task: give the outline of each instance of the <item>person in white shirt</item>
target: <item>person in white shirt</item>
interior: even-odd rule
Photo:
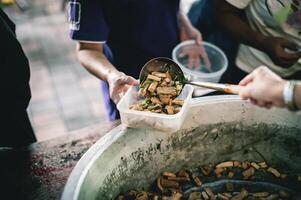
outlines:
[[[300,79],[301,75],[301,0],[215,0],[216,17],[219,24],[228,32],[241,43],[236,60],[237,67],[246,74],[249,73],[259,66],[264,65],[282,77],[289,79]]]

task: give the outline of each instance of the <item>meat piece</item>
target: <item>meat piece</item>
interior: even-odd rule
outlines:
[[[205,192],[207,193],[210,198],[210,200],[216,200],[216,198],[214,194],[210,188],[206,187],[205,189],[204,187]]]
[[[147,79],[154,80],[155,81],[159,81],[157,82],[161,81],[161,78],[150,74],[147,76]]]
[[[171,188],[178,189],[179,187],[179,183],[178,182],[165,179],[161,179],[161,184],[163,188]]]
[[[264,169],[268,168],[268,164],[267,166],[266,162],[261,162],[257,164],[262,168],[263,169]]]
[[[158,99],[160,98],[155,97],[151,97],[151,102],[154,104],[162,104],[160,100]]]
[[[132,110],[143,111],[144,109],[142,104],[141,103],[137,103],[137,104],[130,105],[130,109]]]
[[[150,105],[148,106],[148,110],[152,111],[153,110],[163,109],[161,108],[163,107],[159,104],[154,104],[156,105]]]
[[[170,200],[181,200],[181,197],[184,195],[180,194],[182,193],[176,192],[175,193],[174,192],[170,198]]]
[[[237,161],[234,161],[233,164],[234,167],[241,167],[241,162]]]
[[[166,111],[167,109],[167,114],[174,114],[174,107],[172,106],[165,106]]]
[[[161,184],[161,178],[159,178],[161,177],[157,178],[157,186],[160,191],[163,192],[164,190],[163,186]]]
[[[246,161],[242,162],[242,167],[243,169],[247,169],[250,165],[250,162]]]
[[[138,193],[135,200],[148,200],[148,194],[145,192],[142,192]]]
[[[234,177],[234,172],[230,171],[228,174],[228,178],[230,178],[230,179]]]
[[[203,175],[208,176],[211,172],[213,169],[211,165],[203,165],[205,166],[201,166],[200,169]]]
[[[167,180],[175,181],[180,182],[188,182],[191,180],[189,178],[185,177],[167,177]]]
[[[168,105],[171,99],[171,95],[159,95],[159,98],[162,103],[167,105],[167,103]]]
[[[168,86],[173,87],[171,86],[175,86],[175,82],[171,80],[168,84]]]
[[[168,85],[169,84],[165,81],[167,80],[163,80],[160,84],[160,87],[167,87]]]
[[[201,192],[193,192],[191,193],[190,194],[188,200],[198,200],[202,199],[202,195]]]
[[[229,193],[222,193],[223,195],[229,198],[232,198],[232,195]]]
[[[147,95],[147,90],[149,85],[146,86],[148,87],[141,88],[139,89],[138,94],[139,96],[144,97]]]
[[[286,179],[287,178],[287,174],[282,174],[279,176],[283,179]]]
[[[266,170],[269,172],[273,174],[277,177],[279,178],[281,175],[278,170],[275,169],[271,167],[270,167]]]
[[[233,167],[234,163],[233,165],[233,161],[226,161],[228,162],[223,162],[217,165],[216,168],[224,168]]]
[[[159,83],[156,81],[154,81],[149,85],[148,90],[148,91],[152,93],[155,92],[156,89]]]
[[[266,200],[274,200],[279,199],[279,195],[277,194],[273,194],[269,195],[269,196],[264,199]]]
[[[244,178],[248,179],[249,178],[255,174],[255,169],[252,167],[251,167],[246,170],[242,172],[242,174],[244,177]]]
[[[125,197],[122,195],[121,195],[117,197],[116,200],[125,200]]]
[[[266,197],[270,194],[267,192],[256,192],[258,193],[253,193],[253,196],[256,197],[263,198],[261,197]]]
[[[152,76],[153,74],[154,76],[162,78],[166,78],[166,73],[156,72],[152,72]]]
[[[251,162],[251,166],[255,168],[256,170],[260,169],[260,167],[257,163],[253,162]]]
[[[230,199],[233,200],[241,200],[245,199],[248,195],[249,194],[247,190],[243,189],[242,189],[240,193]]]
[[[231,183],[226,183],[226,189],[229,193],[230,192],[234,191],[234,185]]]
[[[171,79],[170,78],[166,78],[163,80],[167,83],[170,83],[171,81]]]
[[[160,95],[170,95],[175,96],[177,95],[176,88],[174,87],[158,87],[157,89],[157,93]]]
[[[219,193],[217,195],[218,199],[225,200],[229,200],[231,199],[227,196],[223,194]]]
[[[204,200],[209,200],[210,199],[207,193],[203,191],[202,193],[201,191],[202,196]]]
[[[181,177],[185,177],[189,179],[190,179],[189,176],[189,175],[185,170],[181,170],[178,172],[178,176]]]
[[[184,100],[180,99],[174,99],[173,101],[172,99],[172,104],[179,105],[179,106],[183,106],[184,102]]]
[[[169,172],[165,172],[164,171],[163,176],[170,177],[175,177],[177,176],[173,173]]]
[[[154,195],[152,199],[153,200],[159,200],[159,196],[155,195]]]
[[[176,107],[174,113],[176,114],[180,112],[181,111],[181,107]]]
[[[172,78],[170,73],[169,72],[168,70],[166,73],[166,78],[169,78],[171,81]]]
[[[222,174],[224,170],[224,168],[216,168],[214,171],[217,177],[220,177]]]
[[[156,110],[151,110],[151,112],[156,113],[162,113],[162,109],[154,109]]]
[[[177,94],[179,95],[181,92],[183,88],[183,85],[176,85]]]
[[[196,186],[200,187],[202,184],[202,182],[199,177],[194,174],[193,173],[191,177],[196,185]]]
[[[289,199],[290,197],[290,195],[287,191],[281,190],[280,189],[279,194],[281,198]]]

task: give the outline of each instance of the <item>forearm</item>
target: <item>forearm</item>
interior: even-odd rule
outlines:
[[[181,8],[178,13],[178,20],[179,28],[183,30],[184,29],[188,30],[189,29],[193,27],[193,26],[190,21],[188,17]]]
[[[224,0],[215,0],[215,13],[217,13],[217,20],[220,26],[231,35],[240,43],[244,43],[245,44],[261,50],[264,50],[264,45],[262,45],[262,44],[266,37],[262,34],[252,30],[249,25],[244,18],[244,11],[237,8],[228,3]]]
[[[295,89],[294,96],[294,98],[296,105],[299,109],[300,111],[301,109],[301,82],[299,81]]]
[[[118,74],[119,72],[108,60],[100,49],[92,49],[79,47],[81,46],[79,43],[77,50],[77,55],[79,60],[83,67],[84,67],[92,74],[98,78],[102,80],[108,80],[108,77]]]

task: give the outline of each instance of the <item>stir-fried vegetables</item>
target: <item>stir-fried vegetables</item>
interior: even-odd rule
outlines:
[[[174,114],[180,112],[182,105],[183,107],[184,100],[178,99],[175,98],[182,92],[183,86],[179,81],[175,81],[171,76],[169,72],[153,72],[147,76],[147,78],[140,86],[139,93],[138,91],[139,96],[144,97],[145,101],[134,104],[130,106],[130,109],[135,110],[141,111],[145,111],[157,113]]]

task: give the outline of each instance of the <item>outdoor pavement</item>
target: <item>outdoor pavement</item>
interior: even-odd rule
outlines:
[[[17,35],[30,62],[31,76],[30,82],[32,93],[32,99],[28,111],[34,130],[39,141],[45,140],[66,134],[71,131],[75,130],[97,123],[106,122],[106,115],[100,90],[99,81],[87,72],[78,62],[75,53],[75,42],[71,41],[68,36],[68,25],[66,12],[61,10],[61,0],[28,0],[29,5],[27,10],[23,12],[15,5],[5,8],[5,10],[16,24],[17,28]]]

